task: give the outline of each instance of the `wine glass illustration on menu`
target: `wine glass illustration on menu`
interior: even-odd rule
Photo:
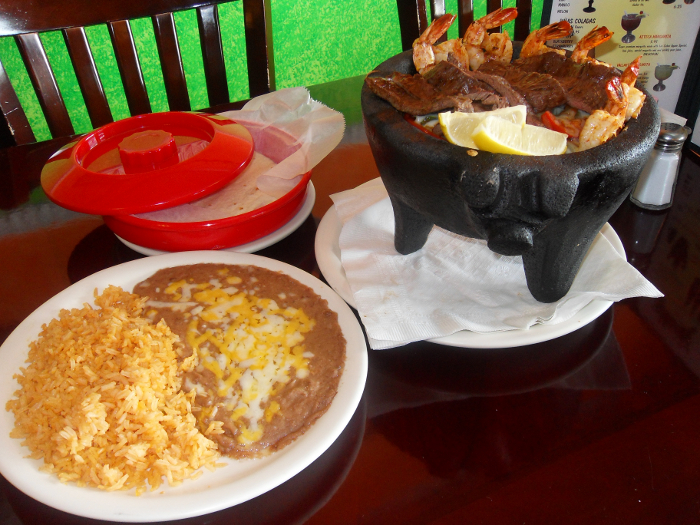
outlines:
[[[583,7],[583,11],[587,13],[591,13],[596,11],[596,9],[593,5],[594,0],[588,0],[588,7],[584,8]]]
[[[674,70],[680,68],[674,62],[670,65],[662,65],[657,63],[654,74],[656,79],[659,80],[657,84],[653,86],[653,91],[662,91],[666,89],[666,85],[662,82],[668,79],[672,74]]]
[[[621,23],[621,27],[628,33],[621,38],[622,43],[630,43],[634,41],[636,37],[631,33],[639,27],[642,18],[646,16],[641,12],[637,14],[633,13],[629,14],[625,11],[624,15],[622,16]]]

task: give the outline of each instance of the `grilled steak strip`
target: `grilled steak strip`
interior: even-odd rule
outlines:
[[[509,106],[525,105],[528,109],[528,113],[533,111],[526,99],[511,86],[506,80],[499,76],[477,71],[473,71],[474,77],[487,84],[500,95],[505,98]]]
[[[502,77],[519,93],[524,96],[534,112],[538,113],[545,110],[561,105],[567,101],[567,96],[564,90],[557,80],[549,75],[535,72],[525,71],[499,61],[490,60],[486,62],[479,68],[479,72],[495,75]]]
[[[398,110],[414,116],[425,115],[451,109],[466,112],[473,112],[473,106],[469,97],[462,95],[446,95],[437,90],[418,74],[414,76],[399,73],[395,73],[390,77],[367,77],[364,82],[374,94],[386,100]]]
[[[440,62],[424,75],[425,79],[438,90],[448,95],[461,95],[466,96],[472,100],[480,102],[482,106],[492,106],[487,109],[495,109],[508,106],[507,100],[497,94],[497,92],[493,87],[479,79],[471,71],[467,71],[448,61]]]
[[[517,59],[511,63],[511,66],[523,71],[544,73],[550,75],[556,79],[564,90],[566,97],[566,101],[570,106],[590,113],[605,106],[608,101],[606,86],[610,79],[620,76],[620,72],[611,66],[593,61],[579,64],[568,58],[553,52],[549,52],[538,55]]]

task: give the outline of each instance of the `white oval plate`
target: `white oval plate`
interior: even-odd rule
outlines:
[[[247,501],[274,488],[294,476],[318,458],[339,436],[355,412],[363,392],[368,366],[366,346],[363,332],[353,312],[341,298],[329,287],[308,273],[282,262],[254,255],[215,251],[194,251],[143,258],[106,269],[81,280],[55,296],[37,309],[16,328],[0,348],[0,402],[3,409],[0,418],[0,473],[19,490],[44,504],[69,513],[96,519],[124,522],[145,522],[174,520],[203,515]],[[110,492],[61,483],[56,476],[38,471],[42,461],[26,458],[29,450],[21,445],[21,440],[8,437],[14,425],[14,415],[3,408],[18,386],[13,376],[26,361],[29,342],[37,338],[42,325],[58,315],[60,309],[81,307],[84,302],[93,303],[93,291],[111,284],[130,291],[138,283],[162,268],[205,262],[236,264],[248,264],[283,272],[311,288],[328,302],[329,307],[337,313],[340,326],[347,342],[345,367],[336,396],[328,410],[308,431],[291,444],[266,458],[236,461],[224,459],[226,466],[213,472],[207,471],[197,480],[187,480],[177,487],[169,487],[166,482],[156,491],[136,497],[133,490],[126,492]]]
[[[305,197],[302,206],[292,219],[273,232],[263,237],[242,245],[240,245],[220,250],[224,251],[242,253],[251,253],[256,252],[284,239],[299,228],[307,218],[311,212],[315,203],[316,194],[314,185],[309,180]],[[128,247],[137,252],[147,256],[160,255],[173,252],[168,252],[141,246],[126,240],[115,234],[118,239]]]
[[[464,330],[439,338],[429,339],[428,341],[442,345],[466,348],[505,348],[529,345],[554,339],[575,331],[596,319],[614,303],[598,299],[590,303],[569,320],[555,325],[539,324],[526,330],[522,329],[487,333],[480,333]],[[333,289],[351,306],[355,308],[354,298],[341,261],[339,240],[342,224],[333,205],[322,219],[318,227],[315,240],[315,252],[317,263],[324,277]],[[622,257],[626,257],[623,245],[614,229],[607,222],[598,234],[605,236]]]

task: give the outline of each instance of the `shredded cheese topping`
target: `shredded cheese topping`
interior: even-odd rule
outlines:
[[[279,388],[290,381],[292,377],[305,378],[309,373],[309,359],[314,355],[304,349],[304,335],[314,327],[315,321],[307,316],[301,308],[280,308],[274,299],[256,297],[253,291],[239,289],[242,279],[236,276],[227,276],[228,269],[221,269],[221,278],[202,283],[190,283],[183,280],[171,283],[164,292],[172,298],[172,302],[148,302],[151,307],[168,307],[176,311],[184,311],[188,322],[186,338],[194,353],[182,365],[185,370],[209,370],[218,380],[218,391],[210,393],[204,386],[185,380],[185,390],[196,390],[199,395],[214,395],[220,398],[216,404],[201,408],[200,421],[214,417],[221,406],[231,413],[230,418],[238,430],[237,441],[244,446],[260,440],[263,434],[263,423],[271,421],[280,411],[280,404],[271,399]],[[221,421],[208,424],[205,434],[223,433]]]

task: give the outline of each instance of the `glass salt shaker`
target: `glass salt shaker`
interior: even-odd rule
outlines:
[[[688,127],[673,123],[662,123],[657,141],[650,157],[642,171],[635,187],[630,196],[630,200],[636,205],[642,208],[654,210],[662,210],[671,206],[680,164],[681,148],[692,130]]]

